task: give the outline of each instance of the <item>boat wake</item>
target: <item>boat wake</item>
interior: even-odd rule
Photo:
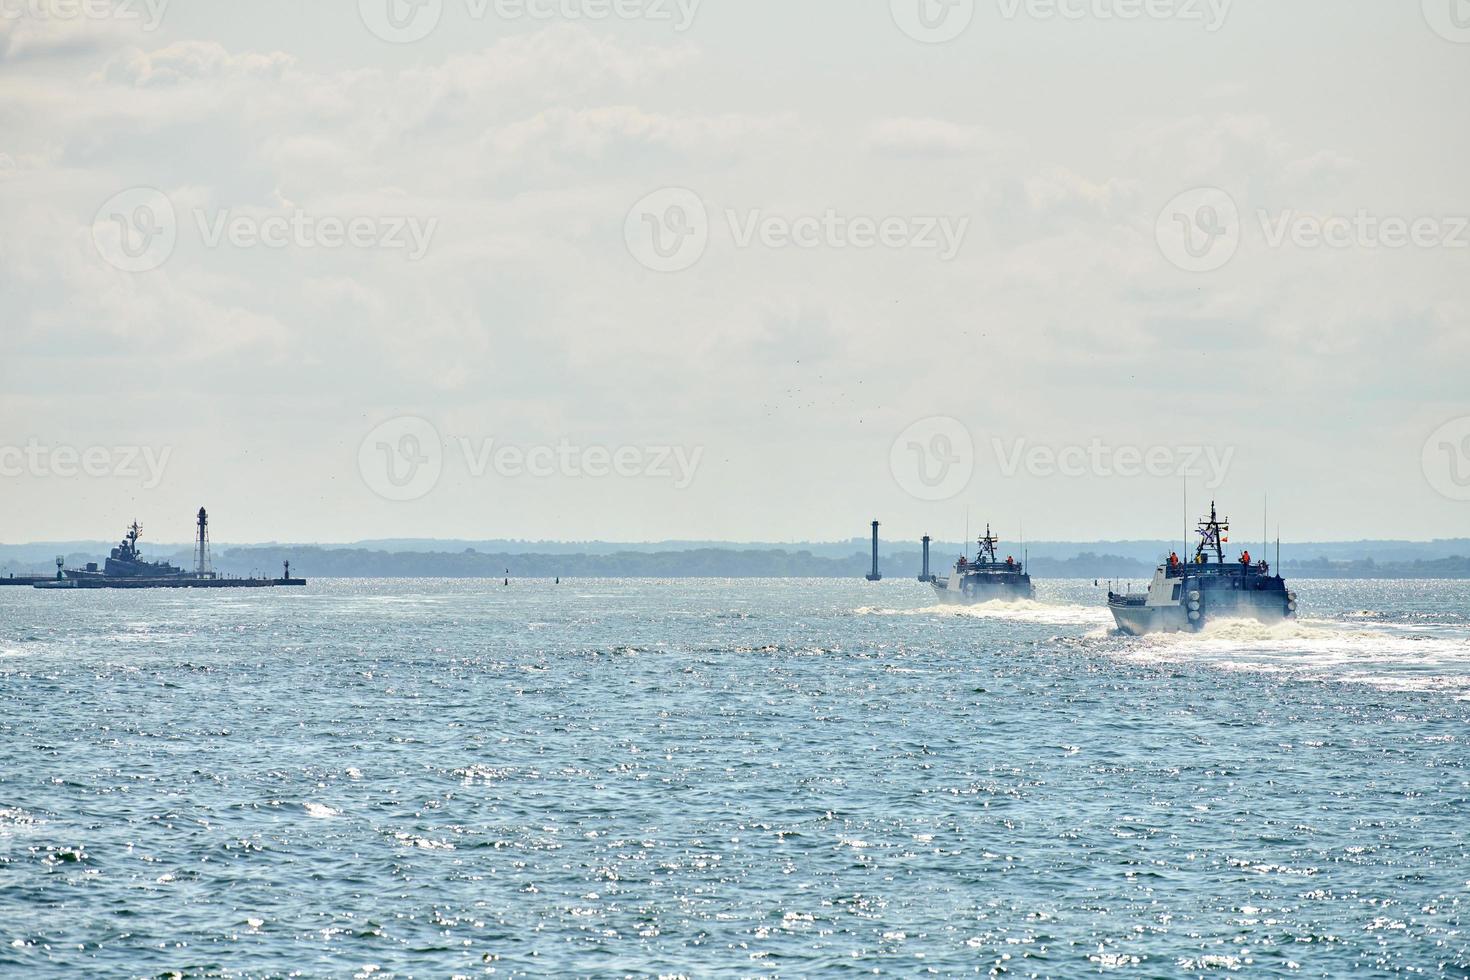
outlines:
[[[1198,634],[1161,634],[1129,639],[1119,656],[1128,661],[1148,663],[1196,663],[1221,669],[1280,674],[1307,680],[1364,684],[1386,691],[1449,693],[1462,700],[1470,700],[1470,634],[1461,627],[1442,626],[1402,627],[1353,621],[1306,620],[1268,625],[1250,621],[1217,621]]]
[[[904,609],[864,607],[855,610],[856,615],[947,617],[1067,626],[1101,626],[1112,622],[1111,613],[1105,608],[1074,604],[1052,604],[1029,600],[996,600],[989,602],[970,605],[936,604],[930,606]]]

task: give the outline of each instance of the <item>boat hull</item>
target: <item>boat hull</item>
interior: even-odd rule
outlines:
[[[1238,592],[1222,596],[1207,594],[1207,606],[1198,612],[1197,618],[1191,619],[1186,604],[1143,605],[1114,601],[1108,603],[1120,631],[1137,636],[1162,633],[1197,632],[1205,628],[1212,621],[1237,620],[1253,621],[1268,625],[1276,624],[1295,618],[1295,613],[1289,607],[1285,594],[1272,592]]]
[[[960,581],[935,581],[931,583],[941,602],[953,605],[970,605],[996,601],[1032,600],[1035,596],[1035,590],[1028,575],[967,576]]]
[[[34,588],[48,590],[144,589],[219,589],[268,588],[286,586],[304,586],[308,583],[303,579],[227,578],[207,578],[186,576],[150,579],[142,578],[94,576],[35,582]]]

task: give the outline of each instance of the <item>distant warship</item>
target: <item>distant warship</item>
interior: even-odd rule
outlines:
[[[218,575],[212,570],[209,547],[208,512],[202,507],[197,514],[197,532],[195,548],[195,570],[189,571],[165,561],[145,561],[139,547],[143,527],[134,520],[118,547],[113,548],[101,568],[93,561],[78,569],[63,569],[63,559],[57,558],[57,578],[32,583],[39,589],[205,588],[252,588],[305,585],[305,580],[291,578],[289,561],[284,562],[283,578],[238,578]]]
[[[82,581],[110,578],[155,579],[181,578],[188,574],[182,569],[167,562],[153,562],[145,561],[138,546],[142,530],[141,525],[135,520],[128,529],[119,546],[112,549],[103,567],[99,569],[96,563],[88,563],[83,569],[69,569],[64,573],[67,579]]]
[[[1109,591],[1108,603],[1120,630],[1135,635],[1169,632],[1197,632],[1211,620],[1246,619],[1269,624],[1295,618],[1297,608],[1296,593],[1289,591],[1283,578],[1273,575],[1266,560],[1253,561],[1248,551],[1243,552],[1239,560],[1226,563],[1223,544],[1228,543],[1229,520],[1218,518],[1212,501],[1210,516],[1198,525],[1199,542],[1192,562],[1184,562],[1174,553],[1158,568],[1146,594],[1119,594]]]
[[[987,524],[986,534],[978,540],[979,550],[973,561],[964,556],[960,557],[950,575],[945,580],[932,576],[929,580],[942,602],[954,604],[969,604],[1000,600],[1033,599],[1035,594],[1031,579],[1023,564],[1010,557],[1000,561],[997,548],[1001,540],[992,534]]]

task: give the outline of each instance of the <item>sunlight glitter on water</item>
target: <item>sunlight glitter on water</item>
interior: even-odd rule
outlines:
[[[579,582],[560,592],[537,583],[320,582],[299,593],[241,597],[0,595],[0,648],[24,652],[0,661],[0,974],[326,974],[505,975],[829,973],[848,963],[889,972],[1060,974],[1300,967],[1300,976],[1470,968],[1461,910],[1467,880],[1464,788],[1470,781],[1462,588],[1451,583],[1376,592],[1357,584],[1301,584],[1310,617],[1275,628],[1226,623],[1200,636],[1129,638],[1110,628],[1104,594],[1089,583],[1039,583],[1039,602],[939,608],[919,582]]]

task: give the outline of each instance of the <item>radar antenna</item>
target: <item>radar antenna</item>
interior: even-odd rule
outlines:
[[[985,535],[978,540],[979,550],[976,561],[977,564],[998,564],[997,546],[1000,541],[999,537],[992,534],[990,525],[987,523]]]
[[[120,553],[114,556],[126,560],[136,560],[139,556],[138,542],[141,538],[142,526],[135,520],[127,530],[125,537],[118,550]]]
[[[1208,519],[1199,523],[1197,532],[1201,537],[1195,553],[1196,562],[1208,561],[1209,555],[1212,551],[1218,564],[1224,564],[1223,544],[1228,543],[1229,523],[1228,518],[1223,519],[1217,518],[1216,503],[1212,501],[1210,515]]]

